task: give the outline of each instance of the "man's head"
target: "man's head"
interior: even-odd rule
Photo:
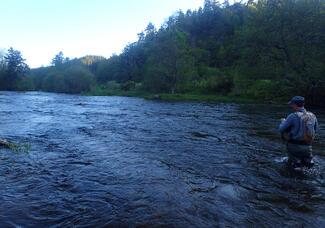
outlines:
[[[292,98],[288,103],[295,111],[299,110],[299,109],[304,107],[305,103],[305,98],[301,96],[296,96]]]

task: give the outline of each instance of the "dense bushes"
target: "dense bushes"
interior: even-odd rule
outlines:
[[[42,77],[42,82],[39,89],[51,92],[68,93],[81,93],[89,90],[94,83],[94,75],[90,71],[85,68],[81,66],[71,66],[64,70],[54,70],[49,72]]]
[[[92,73],[86,69],[80,66],[73,66],[69,68],[64,72],[65,76],[65,82],[68,88],[69,88],[69,92],[74,93],[80,93],[84,91],[88,91],[94,81],[94,77]]]

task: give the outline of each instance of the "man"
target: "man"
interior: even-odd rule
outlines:
[[[287,119],[283,119],[279,127],[279,130],[283,137],[287,142],[288,162],[293,168],[304,167],[304,166],[309,168],[313,166],[312,156],[312,145],[318,125],[316,116],[312,113],[307,111],[304,107],[305,103],[305,98],[300,96],[294,96],[288,104],[291,106],[294,112],[289,115]]]

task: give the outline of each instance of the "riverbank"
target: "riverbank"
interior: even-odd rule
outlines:
[[[259,103],[262,101],[258,101],[253,99],[243,97],[235,96],[230,96],[214,95],[194,94],[157,94],[159,95],[150,96],[149,99],[159,99],[165,101],[185,101],[206,102],[213,102],[232,103]]]
[[[145,99],[150,100],[157,100],[173,102],[201,102],[222,103],[226,103],[249,104],[282,104],[287,103],[285,99],[279,100],[281,99],[275,100],[263,100],[245,96],[233,95],[227,95],[229,96],[221,95],[204,94],[192,93],[177,93],[173,94],[167,93],[152,93],[144,91],[133,90],[129,91],[117,90],[97,90],[95,91],[91,91],[79,94],[85,96],[111,96],[132,97],[136,97]],[[16,91],[19,92],[28,92],[26,91]]]
[[[83,94],[89,96],[115,96],[134,97],[138,97],[150,100],[155,100],[179,102],[183,101],[206,102],[211,102],[234,103],[261,103],[262,101],[251,98],[239,96],[227,96],[219,95],[205,94],[185,93],[179,94],[157,93],[152,93],[144,91],[130,90],[132,91],[112,90],[109,91],[105,90],[98,91],[92,91]]]

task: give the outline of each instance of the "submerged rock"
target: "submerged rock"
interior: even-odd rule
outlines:
[[[2,147],[9,148],[10,147],[10,143],[8,141],[0,139],[0,147]]]

